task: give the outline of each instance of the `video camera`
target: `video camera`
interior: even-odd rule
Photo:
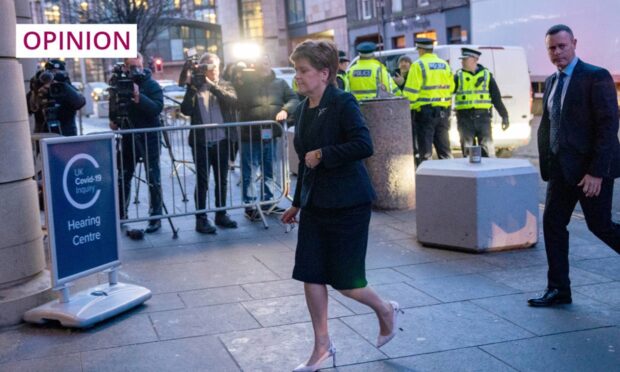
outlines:
[[[132,66],[127,73],[124,63],[119,62],[114,65],[111,78],[109,82],[110,88],[109,87],[111,100],[110,103],[110,112],[111,116],[116,117],[120,123],[121,129],[127,129],[129,121],[129,108],[133,101],[132,101],[134,93],[134,83],[138,83],[144,79],[146,75],[143,72]]]
[[[215,69],[218,66],[215,64],[199,64],[199,58],[197,52],[195,48],[191,48],[186,52],[187,58],[185,64],[180,74],[178,82],[179,86],[185,85],[188,71],[192,72],[191,73],[191,85],[198,89],[206,82],[206,75],[207,71]]]
[[[61,134],[59,114],[59,110],[61,106],[60,101],[66,94],[66,84],[71,82],[64,68],[64,63],[56,60],[46,62],[45,69],[40,72],[35,82],[35,89],[37,90],[44,86],[48,85],[49,87],[46,94],[40,97],[43,112],[49,131]]]

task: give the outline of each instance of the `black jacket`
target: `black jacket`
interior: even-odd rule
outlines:
[[[76,112],[85,105],[85,99],[81,93],[68,81],[60,83],[64,85],[64,95],[58,98],[57,102],[60,106],[58,109],[58,119],[60,123],[61,134],[65,136],[74,136],[78,134],[75,119]],[[35,125],[34,132],[49,132],[49,128],[47,127],[42,105],[38,100],[40,99],[36,91],[30,91],[27,95],[29,112],[35,114]]]
[[[362,160],[373,155],[373,147],[370,135],[357,101],[352,94],[328,85],[319,104],[319,115],[314,125],[308,128],[311,123],[303,123],[303,116],[308,103],[308,98],[302,101],[295,113],[296,122],[294,144],[299,159],[298,178],[293,203],[297,207],[342,208],[355,206],[371,202],[376,196],[365,167]],[[318,166],[313,169],[306,168],[304,159],[306,152],[321,148],[322,158]],[[303,132],[305,138],[301,138]]]
[[[247,81],[241,86],[237,87],[238,103],[238,107],[241,121],[275,120],[276,114],[282,110],[286,111],[290,118],[299,103],[297,96],[283,79],[276,78],[273,72],[269,76],[259,78],[254,81]],[[260,131],[254,126],[250,132],[249,127],[241,127],[240,133],[242,141],[260,140],[261,136]],[[282,133],[274,133],[274,136],[278,136]]]
[[[564,176],[569,183],[576,185],[586,173],[594,177],[615,178],[620,177],[620,145],[618,139],[619,125],[617,95],[613,79],[606,69],[585,63],[579,60],[574,69],[565,94],[560,118],[558,159]],[[538,131],[538,143],[541,175],[544,181],[549,180],[552,153],[550,146],[550,114],[547,107],[549,96],[557,75],[553,74],[546,79],[543,100],[544,111]]]
[[[160,123],[159,116],[163,109],[163,92],[161,86],[152,78],[150,69],[144,69],[145,77],[138,82],[140,97],[138,104],[133,103],[129,106],[128,115],[131,127],[127,128],[123,127],[122,129],[159,127]],[[116,111],[114,105],[115,97],[112,92],[110,95],[110,120],[119,125],[116,115]]]

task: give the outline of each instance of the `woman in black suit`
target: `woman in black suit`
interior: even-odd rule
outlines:
[[[307,40],[296,47],[291,57],[296,69],[296,80],[299,92],[306,97],[297,108],[295,115],[297,119],[294,146],[300,160],[293,206],[284,213],[282,219],[283,223],[295,223],[297,213],[301,210],[300,223],[293,278],[304,282],[305,297],[312,321],[315,338],[314,349],[308,361],[293,371],[317,371],[324,360],[332,357],[335,365],[335,349],[328,334],[328,297],[326,285],[330,285],[344,295],[371,307],[377,315],[380,327],[376,347],[381,347],[395,336],[397,314],[402,311],[396,302],[382,300],[373,289],[368,287],[365,275],[365,260],[372,201],[375,194],[362,160],[372,155],[373,149],[369,132],[356,100],[352,95],[336,88],[335,79],[338,67],[338,51],[332,42]]]

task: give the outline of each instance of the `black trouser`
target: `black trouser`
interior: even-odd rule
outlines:
[[[215,206],[219,208],[225,206],[227,193],[228,177],[229,143],[227,138],[219,141],[208,144],[195,143],[192,153],[197,172],[197,181],[194,196],[197,210],[207,209],[207,196],[208,190],[210,169],[213,169],[215,189]],[[203,217],[207,214],[203,212],[195,214],[198,217]],[[220,211],[216,213],[220,215],[225,215],[227,211]]]
[[[549,268],[548,273],[548,287],[565,291],[570,291],[569,267],[569,234],[567,227],[577,202],[581,205],[589,230],[614,250],[620,254],[620,225],[612,222],[611,213],[614,180],[605,178],[602,182],[600,194],[596,197],[586,197],[581,187],[569,184],[563,176],[559,162],[554,158],[551,164],[550,179],[548,183],[545,207],[543,218],[543,228],[546,251]]]
[[[121,141],[122,152],[118,158],[120,162],[119,167],[119,199],[121,218],[126,220],[131,190],[131,181],[135,171],[135,166],[138,161],[142,161],[145,163],[146,175],[146,183],[148,184],[150,201],[149,216],[162,215],[162,194],[160,168],[160,138],[158,133],[141,133],[132,135],[128,134],[124,135]]]
[[[456,110],[457,116],[458,129],[460,136],[461,147],[464,158],[468,156],[468,148],[474,144],[474,138],[476,138],[478,143],[481,147],[483,157],[494,157],[495,153],[492,136],[491,121],[491,110],[473,109]]]
[[[449,133],[450,126],[449,119],[450,108],[434,107],[427,105],[421,108],[415,115],[415,128],[417,137],[418,149],[420,157],[420,162],[431,159],[432,157],[432,146],[434,145],[439,159],[448,159],[452,158],[450,146]]]
[[[417,141],[417,136],[415,118],[416,113],[415,109],[410,111],[411,115],[411,122],[412,136],[413,146],[414,162],[416,167],[418,166],[420,162],[420,158]]]

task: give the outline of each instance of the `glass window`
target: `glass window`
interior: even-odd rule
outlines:
[[[428,31],[419,32],[414,34],[414,38],[429,38],[433,40],[437,41],[437,34],[435,30],[426,30]]]
[[[358,0],[358,13],[360,17],[360,19],[365,20],[371,19],[374,15],[374,9],[375,7],[374,0]]]
[[[402,12],[402,0],[392,0],[392,13],[397,13]]]
[[[461,34],[461,27],[459,26],[455,26],[447,28],[448,42],[448,44],[460,44],[462,43]]]
[[[300,23],[304,22],[305,18],[304,0],[288,0],[288,24],[293,24]]]
[[[244,36],[258,39],[263,37],[263,21],[261,1],[259,0],[241,0],[242,2],[241,15],[242,13],[242,24],[244,32]]]
[[[417,3],[419,7],[422,7],[427,6],[431,3],[430,2],[429,0],[417,0]]]
[[[399,49],[404,48],[406,47],[405,36],[403,35],[399,36],[397,36],[392,38],[392,48],[395,49]]]

